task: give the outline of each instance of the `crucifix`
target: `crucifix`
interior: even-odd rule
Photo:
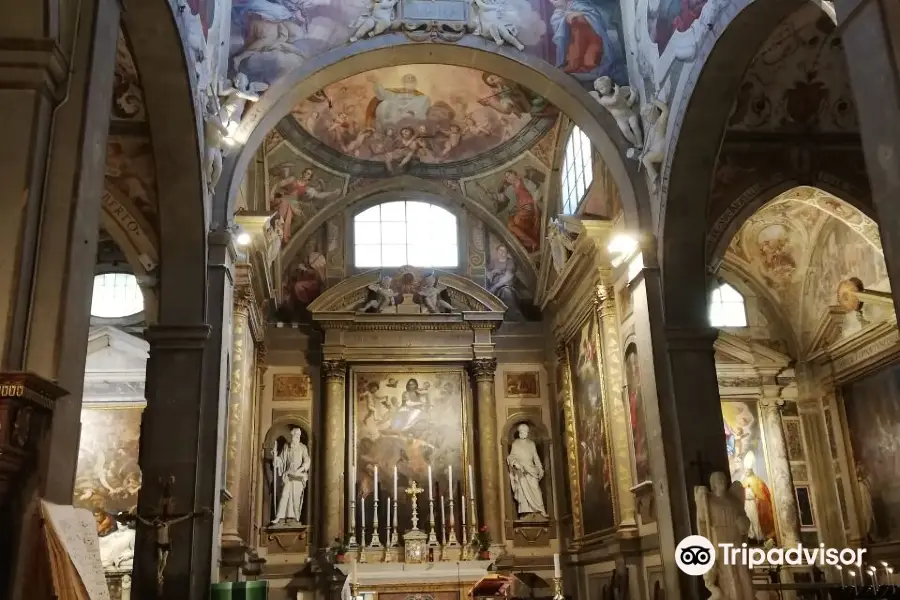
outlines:
[[[425,490],[420,488],[414,480],[409,487],[405,489],[405,493],[411,497],[412,501],[412,531],[418,530],[417,496]]]
[[[158,515],[149,515],[145,518],[140,515],[135,515],[136,519],[146,526],[154,529],[156,533],[157,573],[157,595],[162,597],[164,585],[164,574],[171,549],[171,541],[169,533],[169,527],[175,524],[205,515],[211,515],[212,511],[207,509],[179,515],[174,513],[174,500],[171,494],[171,487],[174,483],[174,476],[167,479],[160,478],[160,485],[164,488],[160,502],[160,510]]]
[[[711,467],[712,464],[704,460],[700,451],[698,449],[695,459],[689,463],[691,467],[695,468],[699,479],[700,485],[707,485],[708,481],[708,476],[707,467]]]

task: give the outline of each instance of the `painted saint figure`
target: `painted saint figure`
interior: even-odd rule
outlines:
[[[509,255],[506,245],[500,244],[496,248],[491,260],[486,269],[486,287],[488,291],[498,297],[508,307],[506,318],[510,320],[522,320],[523,316],[519,307],[520,298],[515,286],[516,274],[516,266],[514,258]]]
[[[624,56],[617,30],[610,26],[610,18],[598,4],[589,0],[550,0],[555,10],[550,18],[550,26],[557,51],[556,62],[565,72],[573,74],[588,73],[598,76],[610,76],[614,81],[624,83]]]
[[[524,177],[511,168],[505,172],[503,181],[497,194],[497,204],[498,212],[506,209],[509,214],[507,226],[510,231],[530,253],[540,250],[541,238],[541,213],[539,202],[542,196],[541,186],[546,178],[536,169],[530,167],[525,169]]]
[[[283,163],[272,168],[270,172],[275,178],[272,188],[272,195],[271,206],[276,209],[283,223],[282,242],[287,245],[292,233],[292,224],[295,216],[301,224],[317,210],[312,201],[330,199],[340,194],[340,190],[323,191],[326,183],[320,178],[313,182],[314,172],[312,168],[305,168],[298,179],[293,173],[294,163]]]
[[[282,482],[280,497],[278,497],[276,514],[271,524],[276,525],[288,521],[300,522],[305,491],[309,476],[311,462],[307,446],[301,441],[302,429],[294,426],[291,431],[291,441],[283,447],[281,452],[277,453],[277,448],[273,448],[271,452],[275,476],[273,483],[273,492],[277,490],[279,477]]]
[[[529,439],[530,427],[525,423],[520,423],[517,427],[517,438],[512,442],[507,461],[510,482],[517,505],[517,511],[519,516],[537,515],[544,518],[548,518],[540,487],[540,482],[544,476],[544,469],[533,440]]]
[[[408,380],[405,389],[401,396],[400,404],[392,420],[391,428],[396,431],[404,431],[409,429],[416,424],[419,419],[422,415],[428,402],[428,381],[424,389],[419,388],[418,379],[412,378]]]
[[[369,111],[374,117],[374,125],[381,130],[396,126],[406,120],[425,121],[428,117],[428,112],[431,107],[431,99],[417,89],[418,81],[414,75],[408,73],[401,78],[401,88],[386,88],[379,82],[372,77],[372,82],[376,98],[370,104]]]

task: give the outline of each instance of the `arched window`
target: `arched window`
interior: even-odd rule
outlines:
[[[571,215],[576,211],[592,182],[593,175],[592,154],[591,142],[581,129],[575,126],[572,131],[567,142],[564,156],[561,182],[562,186],[562,206],[564,214]]]
[[[423,202],[398,201],[382,203],[358,213],[354,219],[355,266],[361,268],[396,267],[405,266],[453,268],[458,266],[457,218],[452,213],[440,206]]]
[[[747,319],[744,297],[733,287],[726,283],[722,283],[713,290],[710,302],[710,324],[714,327],[747,327]]]
[[[101,318],[120,318],[135,315],[143,311],[144,307],[144,299],[136,277],[132,274],[122,273],[107,273],[95,276],[91,309],[91,316]]]

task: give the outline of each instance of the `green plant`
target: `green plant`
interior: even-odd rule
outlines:
[[[347,543],[339,538],[335,538],[331,544],[328,549],[328,560],[331,562],[335,562],[336,558],[347,553],[349,549]]]
[[[481,526],[476,534],[471,541],[471,545],[480,551],[485,552],[489,550],[491,542],[491,538],[486,526]]]

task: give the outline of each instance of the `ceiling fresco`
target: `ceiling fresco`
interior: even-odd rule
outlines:
[[[278,126],[278,133],[323,165],[358,176],[381,177],[403,173],[432,178],[460,177],[475,174],[512,159],[537,143],[557,123],[559,111],[538,95],[500,76],[469,68],[446,65],[408,65],[374,70],[350,77],[327,87],[301,102]]]
[[[875,223],[852,206],[818,189],[801,187],[784,193],[762,207],[745,222],[733,239],[725,255],[725,266],[749,278],[754,288],[763,291],[791,327],[799,347],[807,345],[831,306],[837,305],[837,289],[840,282],[853,277],[859,278],[867,289],[889,290],[884,259]],[[872,313],[869,318],[880,319],[886,315]]]

